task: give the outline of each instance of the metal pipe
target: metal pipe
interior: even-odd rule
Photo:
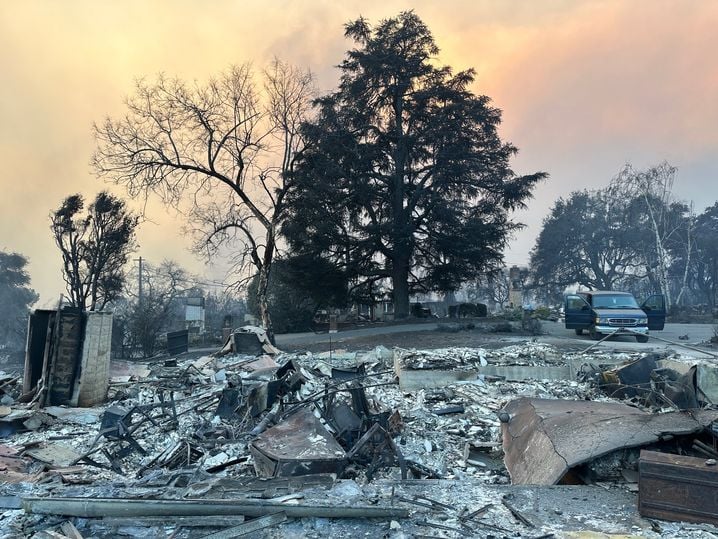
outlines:
[[[718,354],[712,353],[711,352],[678,342],[668,340],[661,337],[657,337],[652,334],[651,333],[650,338],[665,342],[676,346],[680,346],[690,350],[698,352],[718,359]]]
[[[279,503],[256,502],[251,500],[203,499],[177,500],[152,500],[125,498],[103,498],[61,497],[51,498],[27,497],[22,500],[22,507],[27,513],[42,514],[50,514],[88,518],[113,517],[168,516],[207,516],[228,515],[261,516],[282,511],[290,518],[314,517],[327,518],[406,518],[410,515],[408,509],[396,507],[305,505],[287,505]]]
[[[611,334],[607,334],[607,335],[584,350],[580,353],[585,353],[592,349],[609,338],[614,335],[612,332]]]
[[[718,358],[718,354],[712,353],[711,352],[678,342],[668,340],[651,334],[650,338],[665,342],[669,344],[682,347],[694,351],[716,358]],[[603,338],[582,351],[581,353],[585,353],[592,349],[610,337],[616,335],[626,334],[635,335],[643,335],[643,334],[626,329],[621,330],[623,331],[608,334]]]

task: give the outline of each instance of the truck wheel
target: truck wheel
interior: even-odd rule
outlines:
[[[583,329],[576,329],[574,330],[576,335],[582,335],[583,333]]]
[[[636,341],[639,343],[645,343],[649,341],[649,336],[647,335],[636,335]]]
[[[600,333],[596,332],[595,328],[590,328],[589,331],[590,338],[594,340],[599,340],[603,337],[602,336]]]

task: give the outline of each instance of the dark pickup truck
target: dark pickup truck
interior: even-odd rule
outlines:
[[[587,291],[565,296],[565,328],[574,330],[578,336],[586,329],[592,338],[599,339],[604,335],[623,332],[635,335],[638,342],[647,342],[649,338],[649,330],[660,330],[664,328],[666,314],[664,297],[660,295],[652,295],[639,306],[632,294],[626,292],[608,291]]]

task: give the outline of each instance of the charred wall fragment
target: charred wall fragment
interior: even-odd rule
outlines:
[[[102,312],[82,312],[76,308],[65,307],[59,310],[36,310],[29,319],[23,386],[23,393],[40,406],[51,405],[88,406],[102,402],[105,398],[109,382],[112,322],[112,313]]]

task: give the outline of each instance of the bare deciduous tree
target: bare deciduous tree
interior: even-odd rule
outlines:
[[[510,290],[511,284],[508,277],[508,270],[502,270],[493,275],[489,276],[486,281],[486,289],[488,296],[491,301],[502,309],[509,300],[510,298]]]
[[[116,307],[117,325],[123,327],[122,344],[128,347],[132,354],[138,351],[145,357],[150,357],[155,354],[160,336],[165,332],[180,328],[180,323],[184,321],[180,308],[179,299],[189,287],[191,280],[187,272],[175,262],[166,260],[157,266],[145,263],[142,274],[143,286],[142,298],[139,297],[139,291],[133,284],[126,287],[125,293],[127,300]]]
[[[684,246],[683,258],[690,264],[694,242],[692,238],[694,214],[686,205],[676,201],[673,192],[676,168],[666,162],[643,171],[637,170],[627,164],[612,181],[609,190],[616,197],[637,201],[639,205],[634,216],[645,218],[645,223],[631,222],[626,225],[636,228],[645,227],[651,240],[642,245],[644,253],[644,262],[648,276],[654,280],[665,297],[667,308],[674,304],[673,295],[670,284],[669,270],[674,259],[672,252],[677,244]],[[681,298],[685,290],[688,275],[685,271],[678,298]]]
[[[276,60],[264,73],[264,91],[258,91],[250,65],[236,66],[203,86],[161,76],[152,85],[139,80],[134,96],[127,100],[128,115],[118,120],[109,119],[95,128],[98,145],[93,161],[97,173],[125,186],[132,196],[159,195],[164,202],[178,207],[181,200],[190,199],[192,227],[197,236],[196,248],[211,256],[222,246],[230,244],[238,248],[234,256],[236,286],[243,287],[254,274],[258,275],[260,312],[266,331],[272,337],[272,325],[266,297],[268,278],[277,249],[277,228],[288,187],[288,176],[296,154],[300,148],[299,125],[309,110],[313,89],[311,74]]]

